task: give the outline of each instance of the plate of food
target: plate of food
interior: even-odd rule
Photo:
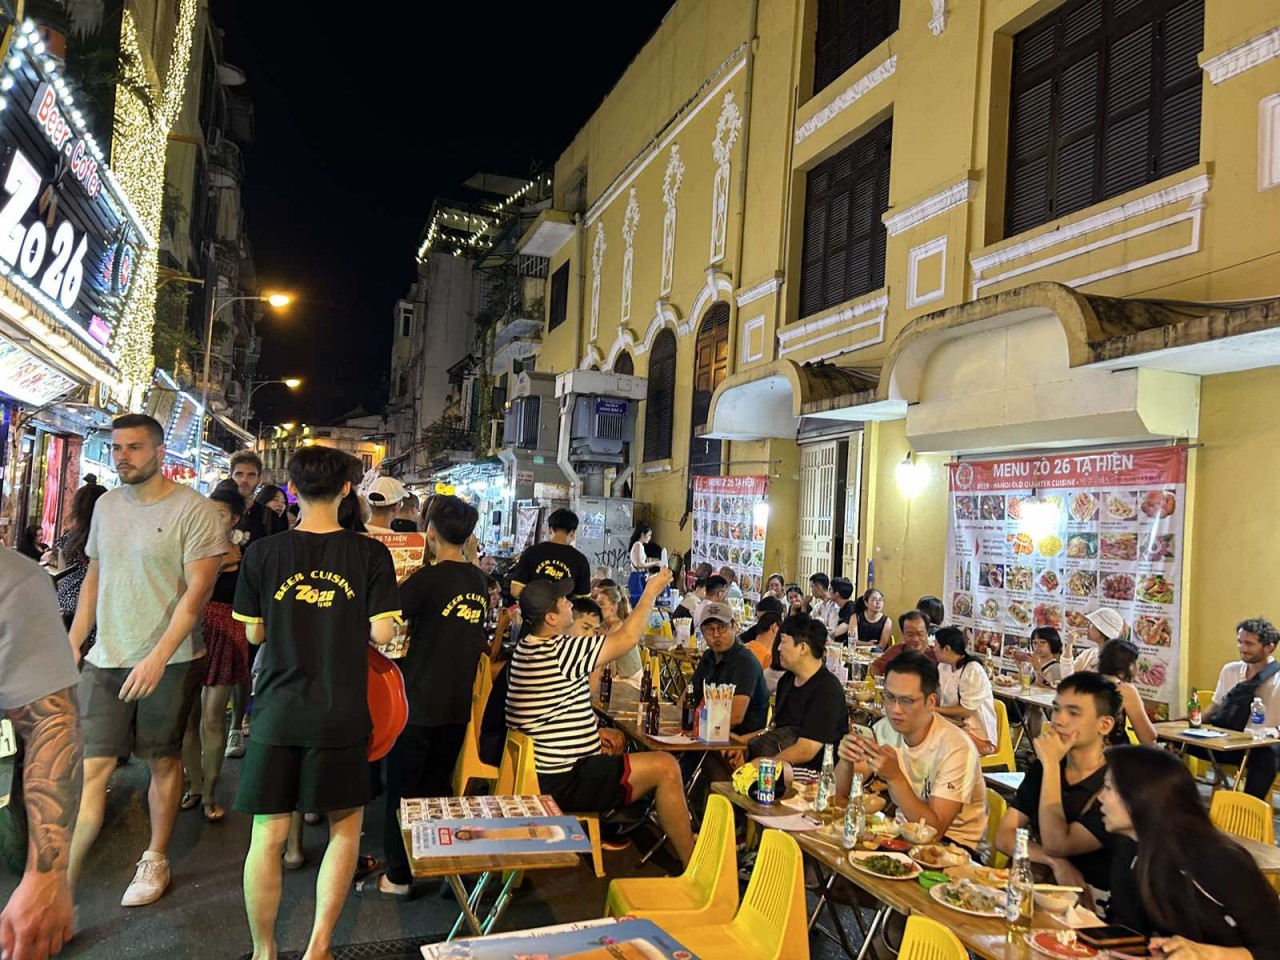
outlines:
[[[1097,586],[1097,573],[1091,570],[1080,569],[1072,572],[1067,578],[1067,589],[1070,596],[1085,598],[1094,596]],[[1087,621],[1082,625],[1087,627]]]
[[[1176,496],[1173,491],[1163,490],[1153,490],[1145,493],[1141,503],[1141,510],[1144,515],[1150,518],[1157,519],[1169,517],[1175,512],[1177,503]]]
[[[1061,537],[1055,534],[1050,534],[1040,539],[1037,543],[1037,549],[1041,556],[1046,557],[1054,557],[1062,553],[1064,546],[1064,542]]]
[[[1034,551],[1034,542],[1030,534],[1024,532],[1020,532],[1016,534],[1009,536],[1008,540],[1012,546],[1013,554],[1022,556],[1031,555]]]
[[[953,616],[967,617],[972,615],[973,611],[972,598],[969,594],[962,593],[953,594],[952,611]]]
[[[980,498],[980,518],[986,520],[1002,520],[1006,517],[1004,496],[995,495],[985,495]]]
[[[1066,557],[1074,559],[1091,559],[1097,557],[1098,545],[1098,538],[1096,533],[1084,533],[1071,536],[1067,541],[1066,550]]]
[[[1117,534],[1103,534],[1100,539],[1100,554],[1103,559],[1133,561],[1137,559],[1138,551],[1138,539],[1136,533],[1121,533]]]
[[[1143,578],[1137,592],[1138,598],[1148,602],[1160,604],[1172,604],[1174,600],[1174,586],[1162,574],[1153,574]]]
[[[984,619],[990,620],[994,620],[998,618],[1000,614],[1000,604],[994,599],[989,598],[983,601],[979,608],[979,616]]]
[[[895,880],[914,880],[922,871],[921,866],[905,854],[892,852],[855,851],[849,853],[850,863],[855,870],[881,878]]]
[[[1087,631],[1090,624],[1086,614],[1080,611],[1074,610],[1068,610],[1065,615],[1066,624],[1070,628],[1077,630]]]
[[[969,915],[985,917],[1003,917],[1005,897],[1004,891],[962,880],[937,885],[929,891],[930,896],[939,903],[950,908]]]
[[[1085,522],[1091,520],[1097,514],[1099,506],[1098,498],[1093,494],[1085,492],[1080,492],[1073,495],[1070,500],[1070,509],[1071,515],[1076,521]]]
[[[1047,929],[1028,933],[1025,938],[1027,943],[1038,953],[1063,960],[1093,960],[1101,956],[1101,951],[1076,939],[1076,930],[1066,929]]]
[[[973,863],[963,865],[948,867],[943,871],[949,880],[960,881],[965,880],[995,889],[1003,889],[1008,880],[1008,871],[1003,869],[997,869]]]
[[[1136,495],[1128,492],[1113,492],[1106,495],[1104,499],[1105,514],[1108,519],[1123,521],[1133,520],[1137,516]]]
[[[1174,534],[1153,534],[1140,546],[1141,559],[1151,562],[1171,562],[1175,557]]]
[[[977,502],[977,498],[973,496],[957,496],[955,503],[955,515],[958,520],[967,520],[976,519],[978,510]]]
[[[1135,580],[1130,574],[1119,573],[1104,577],[1101,584],[1100,594],[1104,598],[1110,600],[1134,600]]]
[[[1140,641],[1146,644],[1156,646],[1171,646],[1171,623],[1168,617],[1148,616],[1142,616],[1137,618],[1134,624],[1133,631]]]
[[[1037,627],[1051,627],[1055,629],[1060,629],[1062,624],[1062,608],[1059,604],[1041,603],[1035,606],[1033,614]]]
[[[1032,588],[1034,574],[1030,567],[1020,566],[1012,566],[1007,568],[1006,575],[1006,590],[1029,592]]]
[[[1027,627],[1032,623],[1033,617],[1030,603],[1015,600],[1009,603],[1007,609],[1008,619],[1019,627]]]
[[[1037,584],[1043,592],[1050,594],[1055,594],[1061,589],[1061,582],[1056,572],[1051,569],[1045,569],[1036,580]]]
[[[950,866],[959,866],[970,862],[970,858],[967,853],[954,847],[936,843],[927,843],[913,848],[910,852],[910,857],[917,863],[929,869],[943,869]]]
[[[1020,496],[1010,496],[1007,498],[1006,509],[1007,518],[1019,520],[1022,519],[1022,506],[1024,498]]]

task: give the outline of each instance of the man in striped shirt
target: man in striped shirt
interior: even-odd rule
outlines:
[[[610,755],[603,753],[597,721],[591,706],[589,679],[593,669],[615,660],[633,648],[641,638],[656,599],[672,581],[671,571],[665,568],[650,577],[632,614],[609,634],[570,636],[575,611],[568,597],[574,586],[569,580],[536,580],[526,586],[519,597],[522,616],[529,626],[529,634],[520,640],[510,662],[506,715],[508,726],[533,738],[540,788],[568,812],[609,812],[654,792],[659,820],[681,860],[687,864],[694,846],[690,821],[678,764],[670,754],[657,752]]]

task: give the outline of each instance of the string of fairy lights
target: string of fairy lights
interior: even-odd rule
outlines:
[[[450,245],[455,256],[461,255],[466,250],[483,250],[489,248],[495,238],[487,234],[501,226],[514,205],[540,184],[545,187],[551,186],[552,179],[548,176],[527,181],[517,190],[497,203],[483,204],[491,213],[465,212],[454,207],[438,206],[429,224],[424,238],[417,252],[417,257],[420,262],[436,247],[437,241]]]

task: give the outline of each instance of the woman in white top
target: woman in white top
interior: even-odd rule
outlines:
[[[647,557],[645,547],[652,539],[653,533],[649,525],[645,523],[640,523],[635,527],[630,544],[630,557],[631,571],[648,574],[657,571],[662,565],[660,559],[651,559]]]
[[[981,659],[967,652],[963,632],[956,627],[943,627],[937,631],[935,638],[939,667],[939,706],[936,711],[946,717],[962,720],[964,729],[975,743],[980,757],[995,753],[997,735],[993,693],[985,667]]]

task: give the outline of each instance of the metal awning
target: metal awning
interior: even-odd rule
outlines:
[[[255,435],[241,427],[228,417],[226,415],[210,409],[210,413],[212,417],[224,426],[227,430],[247,443],[252,443],[255,439]]]
[[[875,381],[866,374],[824,363],[803,366],[786,359],[779,359],[726,378],[713,394],[708,417],[708,428],[700,435],[708,438],[725,440],[796,439],[801,414],[807,406],[826,402],[833,398],[874,389]]]

